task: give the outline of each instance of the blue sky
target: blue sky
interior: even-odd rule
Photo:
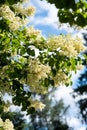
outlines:
[[[74,34],[75,36],[75,34],[79,36],[81,36],[81,33],[84,32],[84,29],[77,30],[77,31],[72,28],[67,24],[62,24],[61,26],[59,20],[57,16],[58,11],[55,6],[54,4],[47,3],[46,0],[27,0],[29,1],[26,5],[26,6],[31,5],[29,6],[34,6],[36,10],[35,14],[31,17],[29,17],[29,25],[28,23],[29,27],[31,25],[35,27],[37,29],[41,30],[43,35],[46,37],[52,35],[58,35],[64,33],[62,34],[70,33]]]
[[[29,2],[31,6],[32,4],[36,9],[35,15],[30,18],[30,23],[28,23],[32,25],[37,29],[38,29],[42,30],[42,34],[45,36],[54,35],[58,35],[62,33],[64,34],[69,33],[73,33],[74,31],[74,29],[69,27],[65,24],[63,24],[59,29],[60,24],[57,16],[58,11],[54,5],[55,4],[50,4],[48,3],[44,0],[43,1],[37,0],[32,0]]]

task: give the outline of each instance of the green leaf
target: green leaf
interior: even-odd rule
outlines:
[[[35,50],[28,48],[27,51],[28,54],[32,56],[35,56]]]
[[[33,107],[31,107],[27,110],[28,114],[33,114],[35,112],[35,108]]]

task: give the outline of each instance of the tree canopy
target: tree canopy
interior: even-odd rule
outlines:
[[[0,114],[5,109],[2,96],[7,92],[7,93],[12,96],[12,103],[16,105],[22,106],[22,110],[27,110],[28,114],[33,112],[39,109],[41,110],[46,106],[41,102],[32,98],[32,94],[46,94],[50,86],[53,87],[61,85],[65,85],[64,84],[68,86],[71,82],[71,77],[72,71],[75,71],[81,67],[81,60],[79,56],[80,52],[85,50],[85,48],[82,42],[82,41],[83,40],[78,37],[74,37],[69,34],[65,35],[53,36],[46,39],[42,35],[40,31],[31,26],[27,26],[28,21],[27,16],[32,16],[35,10],[34,7],[29,6],[25,8],[23,5],[24,5],[24,1],[20,0],[15,0],[17,1],[11,0],[3,0],[5,1],[0,1],[0,96],[1,100],[0,101],[0,105],[2,109],[0,109]],[[9,101],[7,101],[7,105],[9,108]],[[38,50],[38,55],[36,55],[36,50]]]

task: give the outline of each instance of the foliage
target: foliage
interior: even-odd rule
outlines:
[[[75,89],[73,95],[75,95],[74,98],[77,99],[76,102],[78,105],[80,109],[80,112],[84,121],[85,121],[86,124],[87,122],[87,109],[86,111],[87,107],[87,100],[86,96],[87,92],[87,85],[83,85],[85,86],[81,86]]]
[[[58,17],[60,22],[63,23],[68,23],[72,26],[73,25],[77,25],[83,27],[87,25],[87,12],[86,14],[87,10],[87,1],[85,0],[45,0],[48,2],[52,4],[56,4],[55,5],[58,10]]]
[[[77,86],[78,87],[74,89],[74,93],[73,93],[75,100],[76,98],[76,103],[78,104],[80,109],[80,113],[82,114],[83,119],[85,122],[86,124],[87,120],[87,113],[86,115],[87,111],[86,108],[87,110],[87,100],[86,96],[87,92],[87,67],[86,67],[84,72],[81,74],[80,75],[78,79],[77,80],[77,84],[76,84]]]
[[[87,96],[86,98],[87,90],[87,53],[85,50],[84,54],[83,65],[84,63],[84,68],[81,73],[77,79],[76,84],[77,88],[74,89],[74,91],[73,95],[76,100],[76,102],[79,106],[80,110],[80,112],[82,115],[83,119],[85,122],[86,124],[87,122]],[[84,33],[83,37],[84,37],[85,42],[87,42],[87,34]],[[87,43],[85,44],[86,46],[87,44]]]

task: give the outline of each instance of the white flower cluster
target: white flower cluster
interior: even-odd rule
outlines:
[[[46,92],[45,88],[41,87],[40,81],[42,80],[40,79],[44,79],[48,77],[48,74],[50,74],[51,68],[49,66],[41,64],[39,60],[37,59],[31,59],[29,60],[28,75],[27,80],[29,81],[27,81],[30,86],[31,90],[31,91],[35,92],[44,93]]]
[[[3,4],[0,8],[0,17],[1,17],[6,20],[7,20],[8,24],[9,27],[11,31],[17,30],[18,29],[22,26],[27,24],[28,22],[27,18],[20,18],[19,16],[15,16],[20,13],[23,17],[23,15],[26,16],[34,15],[32,14],[36,11],[35,10],[33,7],[23,8],[23,7],[18,5],[14,5],[13,7],[15,10],[15,12],[14,12],[10,9],[9,5],[5,4]]]
[[[37,100],[35,100],[29,99],[29,100],[31,103],[32,104],[28,107],[31,108],[32,107],[36,109],[34,110],[38,110],[42,111],[44,108],[45,106],[46,105],[41,102]]]
[[[68,34],[66,36],[62,35],[56,36],[53,37],[48,39],[48,45],[47,43],[48,48],[50,48],[54,50],[59,49],[60,50],[60,54],[63,55],[65,55],[69,57],[77,56],[80,52],[85,50],[85,47],[82,42],[82,39],[78,37],[75,38]]]
[[[28,28],[26,28],[26,36],[27,36],[31,37],[35,35],[36,36],[40,35],[41,33],[41,31],[40,30],[36,30],[31,26]]]
[[[12,123],[9,119],[6,119],[4,123],[3,121],[0,117],[0,130],[14,130],[14,127]]]
[[[60,69],[54,78],[53,77],[54,83],[55,88],[56,87],[61,85],[61,84],[65,85],[63,84],[68,83],[70,82],[70,78],[63,72],[62,72]]]
[[[31,26],[28,28],[26,28],[26,37],[28,37],[30,41],[28,42],[32,44],[37,48],[45,49],[43,48],[45,47],[46,49],[47,45],[46,42],[47,44],[46,40],[42,35],[40,30],[36,29]]]
[[[21,14],[23,16],[32,16],[35,12],[35,8],[31,6],[24,8],[22,4],[17,4],[13,6],[15,10],[15,11],[17,14]]]
[[[7,76],[6,72],[8,68],[8,66],[4,66],[3,68],[0,68],[0,78],[1,76],[0,81],[0,91],[3,92],[5,91],[6,92],[10,92],[11,89],[9,89],[10,84],[9,83],[7,80],[3,81],[3,79],[8,79],[8,74]],[[4,91],[3,90],[2,88],[4,88]]]
[[[0,15],[1,17],[9,22],[9,26],[10,30],[14,31],[14,30],[18,29],[21,25],[21,19],[19,17],[15,17],[15,13],[10,9],[8,5],[5,4],[1,6],[0,9]]]
[[[0,117],[0,130],[1,130],[1,128],[3,127],[3,123],[4,124],[2,119]]]

